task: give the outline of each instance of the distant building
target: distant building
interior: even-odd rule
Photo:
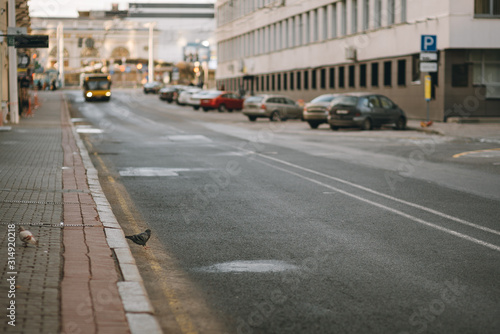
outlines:
[[[57,26],[62,23],[64,31],[64,62],[66,83],[73,84],[78,81],[79,73],[92,71],[123,72],[120,78],[114,79],[119,83],[134,83],[141,80],[141,75],[146,73],[149,53],[149,24],[154,23],[153,42],[153,55],[156,65],[161,68],[155,76],[156,81],[170,80],[169,74],[176,62],[195,61],[197,53],[210,57],[215,55],[215,43],[214,32],[215,26],[213,2],[194,2],[160,3],[129,3],[129,10],[119,10],[116,4],[110,11],[89,11],[79,12],[78,18],[62,17],[32,17],[33,34],[49,34],[49,49],[38,49],[37,60],[45,70],[53,68],[58,59],[57,42]],[[191,52],[192,57],[186,56],[186,49]]]
[[[437,72],[430,73],[434,86],[433,99],[430,103],[430,115],[432,120],[444,120],[449,117],[500,116],[500,29],[500,6],[498,1],[482,0],[422,0],[418,1],[396,0],[274,0],[217,0],[216,5],[217,26],[216,30],[218,53],[217,85],[236,91],[242,84],[247,91],[258,93],[276,92],[307,101],[321,94],[333,92],[366,91],[387,95],[403,108],[411,118],[422,119],[426,118],[426,102],[424,98],[424,72],[420,70],[421,35],[433,35],[437,36]],[[427,39],[424,47],[431,47],[431,39]]]

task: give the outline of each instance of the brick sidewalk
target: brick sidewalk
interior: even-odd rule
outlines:
[[[83,146],[75,134],[61,92],[40,92],[41,105],[34,118],[23,119],[8,132],[0,132],[0,234],[0,266],[2,270],[0,288],[0,307],[3,311],[0,333],[89,333],[139,333],[145,329],[152,334],[161,332],[146,294],[141,279],[120,228],[98,183],[97,175]],[[17,226],[23,226],[33,232],[40,242],[38,246],[22,247],[17,235]],[[15,223],[15,254],[9,254],[8,245],[9,227]],[[15,300],[15,326],[9,325],[9,305]],[[16,278],[11,288],[15,295],[9,296],[10,285],[7,279],[12,277]],[[15,259],[14,267],[8,262],[9,256]]]

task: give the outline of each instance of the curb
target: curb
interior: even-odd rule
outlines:
[[[99,218],[103,224],[107,243],[115,255],[124,281],[117,282],[118,290],[124,307],[130,330],[132,334],[141,334],[146,332],[149,334],[162,334],[163,332],[154,314],[154,310],[144,286],[142,278],[140,274],[134,258],[126,241],[124,232],[119,224],[103,191],[98,178],[98,173],[90,158],[89,154],[84,145],[73,124],[70,122],[71,129],[87,174],[87,179],[91,195],[96,205]],[[65,96],[61,93],[66,112],[69,113]]]

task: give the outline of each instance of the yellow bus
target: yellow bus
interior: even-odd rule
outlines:
[[[111,76],[106,74],[86,74],[83,79],[83,94],[86,101],[97,100],[109,101],[111,97]]]

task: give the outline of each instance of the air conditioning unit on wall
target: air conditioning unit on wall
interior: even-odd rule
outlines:
[[[348,60],[356,60],[356,49],[353,47],[347,47],[345,50],[345,58]]]

